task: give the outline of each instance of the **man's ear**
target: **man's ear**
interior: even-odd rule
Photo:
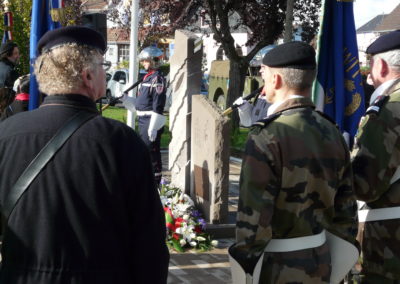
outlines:
[[[84,68],[81,73],[81,77],[83,82],[83,86],[86,88],[92,88],[93,84],[93,75],[90,69]]]
[[[388,75],[389,71],[389,66],[386,61],[380,58],[379,59],[380,70],[380,74],[382,77],[386,77]]]
[[[273,75],[273,85],[274,89],[280,89],[282,86],[283,82],[282,77],[279,73],[275,72]]]

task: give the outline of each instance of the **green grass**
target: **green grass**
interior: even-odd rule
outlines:
[[[231,141],[231,148],[236,151],[243,151],[249,130],[248,128],[239,128],[236,133],[232,134]],[[127,110],[123,108],[113,107],[109,106],[103,113],[103,116],[109,118],[114,119],[126,124],[127,118]],[[167,148],[171,140],[172,136],[169,130],[169,116],[167,116],[167,121],[165,126],[163,135],[161,137],[161,148]],[[137,128],[137,121],[136,123],[136,130]]]
[[[232,148],[238,151],[243,151],[247,138],[250,128],[244,128],[240,127],[236,132],[237,133],[233,133],[231,137],[231,148]]]
[[[126,124],[127,118],[127,111],[125,108],[121,108],[110,106],[104,111],[102,113],[103,116],[109,118],[120,121],[121,122]]]
[[[124,108],[114,107],[110,106],[102,113],[104,117],[105,117],[117,120],[125,124],[126,124],[127,118],[127,110]],[[164,128],[164,131],[161,137],[161,148],[167,148],[171,140],[171,136],[172,136],[169,130],[169,116],[167,116],[167,120],[166,124]],[[138,129],[137,123],[137,119],[136,121],[136,125],[135,129]]]

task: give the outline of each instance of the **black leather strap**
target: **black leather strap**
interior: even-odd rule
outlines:
[[[39,153],[31,162],[18,179],[12,188],[4,203],[3,210],[3,217],[7,220],[23,194],[32,182],[57,152],[78,128],[97,114],[85,111],[80,111],[65,123],[63,127],[57,131],[57,132]]]

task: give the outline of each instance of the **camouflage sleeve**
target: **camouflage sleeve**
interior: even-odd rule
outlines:
[[[342,140],[343,147],[346,149],[346,153],[342,169],[338,174],[339,177],[337,191],[334,201],[334,209],[335,213],[331,225],[328,229],[340,237],[352,243],[360,249],[358,242],[356,240],[358,229],[358,219],[356,198],[355,197],[353,183],[353,173],[350,158],[350,153],[344,140]]]
[[[274,200],[278,192],[279,185],[278,176],[281,175],[275,171],[274,164],[276,161],[270,147],[266,144],[266,140],[258,135],[251,133],[247,142],[241,170],[239,203],[237,219],[236,240],[236,244],[232,250],[232,254],[247,272],[252,272],[256,263],[272,236],[271,221],[274,209]]]
[[[389,188],[391,179],[398,165],[399,159],[399,152],[395,148],[399,141],[399,135],[384,122],[388,120],[387,116],[391,113],[387,111],[378,115],[373,114],[366,116],[363,120],[358,131],[354,148],[352,152],[352,164],[354,175],[355,192],[358,199],[367,202],[372,202],[376,200]]]

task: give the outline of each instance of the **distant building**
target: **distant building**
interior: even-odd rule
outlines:
[[[359,52],[359,58],[361,66],[367,66],[369,63],[365,52],[367,48],[375,39],[384,34],[392,31],[400,29],[400,4],[389,14],[378,15],[374,18],[359,28],[357,30],[357,40]]]
[[[106,59],[112,63],[112,66],[115,66],[125,61],[129,61],[130,39],[130,33],[128,30],[119,28],[107,28],[107,42],[108,48],[106,54]]]
[[[130,32],[126,29],[119,28],[112,22],[107,19],[107,41],[108,49],[105,56],[107,60],[111,62],[113,67],[125,61],[129,61],[130,37]],[[192,27],[188,27],[189,30],[196,30],[198,36],[203,38],[203,49],[204,55],[203,62],[203,66],[205,73],[209,73],[211,66],[211,62],[214,60],[223,60],[227,59],[223,49],[220,44],[215,41],[213,37],[214,35],[205,18],[199,17],[198,21]],[[251,46],[246,46],[249,36],[248,30],[245,26],[237,25],[240,16],[234,12],[229,18],[229,22],[231,27],[232,32],[231,34],[235,42],[235,46],[238,53],[242,55],[247,55],[253,47]],[[88,14],[95,13],[103,13],[107,10],[109,1],[105,0],[88,0],[84,2],[84,13]],[[165,59],[168,59],[173,52],[174,44],[174,39],[161,39],[156,45],[164,51]],[[301,40],[301,27],[296,27],[297,31],[293,36],[293,40]]]

